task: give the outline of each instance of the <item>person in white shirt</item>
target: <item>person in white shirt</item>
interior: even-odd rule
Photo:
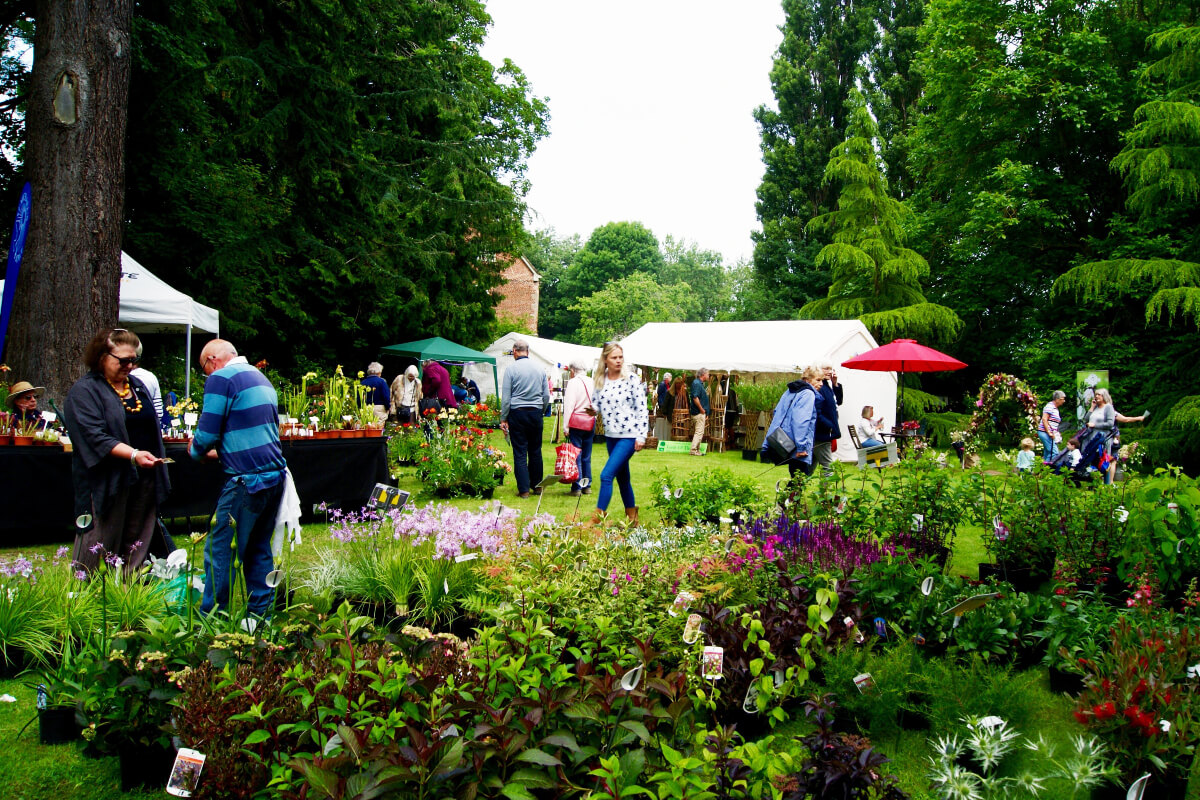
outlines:
[[[613,341],[604,346],[594,383],[593,414],[597,408],[603,420],[608,459],[601,474],[601,484],[592,524],[597,525],[603,520],[612,494],[613,482],[617,481],[629,524],[637,524],[638,513],[629,470],[629,462],[633,455],[644,446],[649,426],[647,394],[640,380],[626,370],[622,346]]]
[[[860,441],[862,448],[883,446],[885,444],[882,440],[880,435],[883,420],[882,416],[877,419],[873,418],[874,408],[868,405],[863,407],[861,418],[857,424]]]
[[[391,411],[401,424],[418,422],[418,409],[422,395],[422,386],[419,376],[419,369],[414,365],[410,365],[403,375],[398,375],[392,383],[390,389]]]

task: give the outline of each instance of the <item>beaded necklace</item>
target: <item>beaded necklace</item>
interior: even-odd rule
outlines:
[[[138,414],[142,409],[143,405],[141,400],[133,390],[131,385],[127,384],[124,392],[118,389],[116,385],[106,379],[109,384],[117,394],[127,414]],[[132,396],[136,405],[130,406],[126,398]]]

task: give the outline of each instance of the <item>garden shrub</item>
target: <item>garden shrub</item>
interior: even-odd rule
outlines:
[[[714,524],[734,510],[745,518],[752,517],[764,507],[765,499],[757,483],[751,476],[738,476],[723,467],[694,473],[677,485],[669,470],[655,471],[657,492],[654,504],[664,521],[679,525],[707,523]]]

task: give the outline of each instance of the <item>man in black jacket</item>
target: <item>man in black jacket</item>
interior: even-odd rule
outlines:
[[[841,433],[838,415],[838,407],[843,403],[843,389],[839,382],[833,365],[829,363],[820,364],[824,377],[817,389],[821,399],[817,406],[817,415],[814,450],[814,463],[820,464],[824,477],[828,478],[833,476],[833,441],[841,437]]]

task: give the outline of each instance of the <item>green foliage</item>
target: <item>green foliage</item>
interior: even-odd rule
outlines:
[[[489,254],[516,251],[521,243],[525,161],[546,129],[547,106],[532,94],[521,72],[510,62],[494,67],[478,54],[488,21],[482,2],[395,3],[361,0],[333,8],[318,2],[236,9],[230,0],[187,0],[166,5],[138,7],[130,50],[134,57],[127,144],[126,247],[168,281],[223,312],[223,331],[247,353],[266,353],[283,368],[430,333],[474,342],[488,329],[500,267]]]
[[[787,390],[787,383],[738,383],[735,388],[738,400],[742,405],[745,412],[763,412],[773,410],[780,399]]]
[[[830,232],[832,241],[817,254],[816,264],[829,268],[832,278],[827,298],[808,302],[799,313],[805,319],[860,319],[880,341],[906,337],[936,342],[952,340],[964,326],[952,309],[925,301],[919,282],[929,274],[928,263],[918,253],[904,246],[907,209],[898,201],[888,196],[886,182],[879,168],[875,145],[878,130],[859,94],[851,94],[852,113],[845,140],[831,150],[824,179],[841,187],[836,210],[814,217],[809,223],[810,230]]]
[[[830,269],[816,260],[820,244],[806,226],[807,220],[831,210],[839,187],[826,181],[824,173],[830,150],[845,137],[849,116],[846,102],[861,73],[861,63],[877,44],[884,4],[861,3],[849,5],[828,0],[790,0],[784,4],[783,38],[769,74],[776,106],[761,106],[753,112],[760,129],[765,170],[758,192],[756,209],[763,230],[754,232],[754,291],[750,293],[749,318],[794,319],[796,308],[826,295],[830,281]]]
[[[669,471],[656,472],[656,492],[654,504],[664,521],[681,525],[688,524],[714,523],[727,516],[730,509],[741,513],[745,519],[753,519],[766,503],[762,493],[755,481],[743,476],[737,476],[728,470],[718,468],[695,473],[678,483]]]
[[[652,275],[638,272],[611,281],[603,288],[579,300],[569,309],[578,313],[580,320],[577,338],[580,344],[599,345],[606,341],[620,340],[646,323],[654,321],[669,322],[682,322],[697,309],[697,301],[685,283],[668,286],[660,285]]]

